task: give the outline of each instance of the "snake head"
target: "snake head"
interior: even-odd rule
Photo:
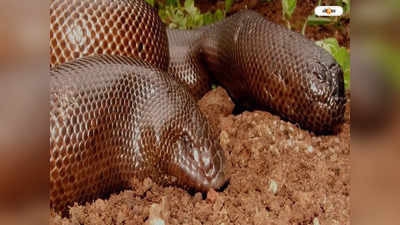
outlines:
[[[312,65],[311,71],[314,76],[313,82],[320,91],[314,90],[313,91],[314,96],[320,96],[321,100],[326,101],[330,98],[344,98],[344,83],[343,72],[340,66],[334,58],[325,50],[321,48],[317,47],[320,53],[316,55],[314,59],[314,63],[310,64]]]
[[[179,184],[190,189],[194,189],[198,191],[207,191],[211,188],[218,189],[225,184],[228,178],[225,166],[225,159],[224,154],[217,137],[212,130],[208,122],[200,112],[200,111],[196,109],[191,116],[193,118],[187,118],[186,122],[177,133],[176,137],[172,144],[173,147],[169,165],[167,167],[168,174],[175,176],[177,179]]]
[[[317,132],[329,131],[330,130],[335,130],[339,124],[343,121],[344,106],[346,101],[345,93],[343,72],[340,66],[337,62],[328,52],[321,48],[319,48],[319,52],[310,65],[310,76],[308,76],[308,87],[309,85],[307,96],[311,100],[313,107],[318,114],[318,118],[313,118],[314,121],[310,124],[316,125],[312,129]]]

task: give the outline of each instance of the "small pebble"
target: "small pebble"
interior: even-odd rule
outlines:
[[[207,194],[207,200],[213,203],[214,202],[215,202],[218,197],[218,193],[213,189],[210,189]]]
[[[319,220],[316,216],[313,221],[313,225],[320,225]]]
[[[193,200],[195,204],[196,203],[199,202],[203,199],[202,194],[201,192],[197,192],[194,196]]]
[[[270,180],[269,191],[270,191],[274,194],[276,193],[278,188],[278,184],[273,180],[272,179]]]
[[[150,207],[149,212],[149,218],[147,222],[146,220],[146,225],[163,225],[167,223],[164,221],[168,220],[169,216],[169,206],[166,197],[162,197],[162,200],[160,204],[153,203]]]
[[[154,218],[156,219],[153,219],[149,221],[149,225],[165,225],[165,224],[164,220],[163,220],[159,218]]]

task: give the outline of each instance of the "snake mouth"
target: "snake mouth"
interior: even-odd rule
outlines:
[[[225,157],[221,148],[213,154],[209,151],[203,152],[201,156],[192,158],[184,158],[178,159],[178,163],[174,163],[170,168],[168,172],[172,175],[178,178],[178,183],[182,186],[189,189],[193,189],[197,191],[205,192],[212,188],[217,190],[227,183],[229,179],[228,172],[229,168],[226,167]]]
[[[328,92],[326,104],[332,108],[336,113],[341,114],[342,110],[338,109],[343,106],[346,100],[345,95],[345,89],[343,72],[339,64],[335,62],[335,63],[330,64],[328,69],[327,74],[331,79],[328,86],[329,90]],[[340,115],[335,115],[338,116]]]
[[[343,122],[346,99],[345,94],[343,71],[338,63],[332,58],[330,57],[326,59],[319,61],[314,71],[314,75],[310,81],[310,92],[308,92],[310,102],[313,106],[315,112],[318,112],[316,117],[312,119],[307,119],[309,124],[311,124],[310,129],[319,134],[328,134],[337,132]]]
[[[327,92],[329,97],[338,98],[343,97],[344,95],[344,82],[343,71],[338,63],[332,59],[334,61],[325,62],[321,62],[319,71],[317,75],[318,80],[322,83],[324,87],[330,89],[326,91]]]
[[[310,79],[308,80],[309,84],[309,89],[310,93],[313,97],[313,99],[323,104],[330,102],[340,101],[345,95],[344,84],[343,72],[339,64],[330,56],[326,56],[326,58],[322,58],[318,60],[310,65],[311,75]]]
[[[328,99],[339,100],[345,96],[344,83],[344,74],[342,69],[338,62],[333,58],[331,54],[324,49],[320,48],[319,50],[320,52],[319,57],[316,58],[316,64],[313,65],[314,69],[313,74],[314,72],[315,77],[320,85],[319,89],[324,91],[320,93],[325,93]]]
[[[211,176],[205,177],[204,181],[200,183],[201,185],[199,188],[201,190],[207,190],[211,188],[216,189],[218,189],[222,187],[229,179],[228,173],[229,169],[227,166],[228,164],[225,159],[222,149],[219,149],[222,151],[218,151],[214,156],[213,162],[217,163],[219,162],[219,165],[216,165],[217,171],[217,172],[213,174],[208,171]]]

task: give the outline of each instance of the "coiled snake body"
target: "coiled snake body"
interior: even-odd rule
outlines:
[[[50,201],[52,209],[61,210],[74,202],[83,202],[126,187],[133,176],[141,178],[150,176],[156,180],[165,175],[176,177],[179,184],[202,191],[219,187],[229,178],[224,171],[224,157],[216,137],[196,105],[196,100],[209,90],[211,80],[215,79],[228,89],[231,96],[238,102],[248,102],[260,108],[268,109],[305,128],[319,133],[330,132],[340,124],[343,118],[345,98],[342,71],[334,59],[325,51],[299,34],[267,21],[257,13],[245,10],[214,24],[190,31],[166,30],[155,11],[141,0],[52,0],[50,6]]]

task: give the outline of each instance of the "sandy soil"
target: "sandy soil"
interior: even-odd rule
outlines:
[[[220,131],[220,143],[231,166],[231,178],[229,183],[224,189],[216,191],[212,190],[205,194],[188,192],[178,187],[162,187],[147,179],[142,182],[132,179],[132,189],[116,194],[105,200],[99,199],[84,206],[75,206],[70,209],[70,218],[62,218],[53,212],[49,224],[194,224],[342,224],[350,224],[350,140],[349,107],[347,107],[346,121],[339,134],[328,136],[318,136],[297,127],[293,124],[282,120],[277,116],[262,111],[244,112],[237,115],[232,115],[233,104],[224,89],[218,88],[209,92],[199,103],[202,110]]]

